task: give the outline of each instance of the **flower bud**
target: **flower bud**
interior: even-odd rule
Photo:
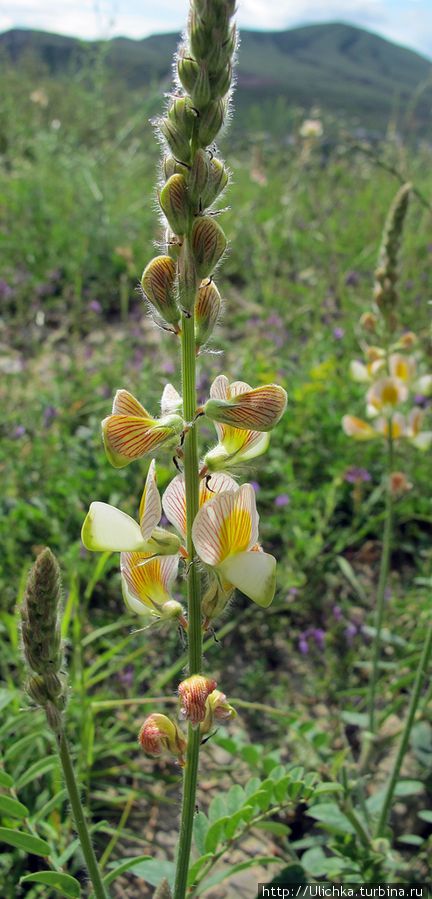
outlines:
[[[233,590],[227,593],[223,589],[218,579],[213,578],[210,583],[203,597],[201,609],[204,617],[204,629],[207,629],[211,621],[218,617],[222,613],[233,594]]]
[[[199,65],[196,60],[189,56],[181,55],[180,54],[177,65],[179,79],[186,92],[191,95],[198,77],[199,71]]]
[[[397,498],[408,492],[412,489],[413,485],[411,482],[409,482],[406,476],[403,472],[397,471],[399,472],[391,472],[389,480],[389,487],[391,495],[395,498]]]
[[[216,689],[208,696],[206,703],[206,716],[200,727],[202,733],[208,733],[216,722],[224,722],[231,720],[237,716],[236,710],[228,702],[225,694]]]
[[[199,66],[197,77],[195,81],[194,86],[191,92],[191,98],[194,105],[200,111],[206,108],[211,99],[211,93],[208,73],[205,64],[201,63]]]
[[[183,97],[179,97],[174,99],[174,100],[168,111],[168,119],[183,136],[189,139],[192,133],[194,122],[196,118],[196,114],[192,108],[188,99]]]
[[[217,686],[216,680],[204,676],[195,674],[180,683],[178,690],[180,701],[180,715],[182,719],[187,719],[192,725],[196,725],[204,720],[206,713],[206,702],[207,698]]]
[[[224,233],[222,229],[213,218],[207,217],[199,217],[195,221],[193,226],[191,244],[197,273],[198,277],[202,279],[210,276],[225,251],[227,242]]]
[[[212,99],[216,100],[219,98],[223,98],[228,92],[230,88],[232,79],[232,66],[228,63],[227,65],[223,65],[218,72],[210,77],[210,91]]]
[[[178,601],[174,600],[169,600],[162,605],[161,605],[159,609],[159,613],[161,620],[168,621],[176,618],[178,619],[182,618],[184,614],[184,610],[182,605]]]
[[[158,757],[165,752],[169,752],[176,757],[181,765],[185,763],[183,757],[186,747],[186,740],[176,723],[166,716],[158,713],[154,713],[146,718],[139,732],[138,740],[145,753],[153,757]]]
[[[214,421],[227,424],[243,430],[250,429],[262,432],[269,431],[278,423],[286,409],[287,401],[286,391],[278,385],[271,384],[245,391],[234,396],[230,399],[209,399],[204,406],[203,410],[206,416]]]
[[[190,146],[189,141],[186,135],[167,118],[160,120],[159,129],[166,141],[176,159],[186,164],[190,159]]]
[[[208,340],[212,333],[219,316],[221,307],[221,297],[218,289],[212,280],[204,280],[199,288],[195,305],[195,333],[197,345],[201,346]]]
[[[207,26],[209,22],[203,22],[195,10],[192,7],[188,27],[190,47],[193,55],[197,60],[205,60],[212,43],[212,35]]]
[[[190,200],[195,208],[199,211],[205,207],[202,199],[208,183],[210,171],[210,160],[207,152],[201,148],[196,153],[190,174],[188,183]]]
[[[169,224],[175,233],[182,235],[187,231],[190,213],[187,185],[184,175],[178,174],[172,176],[161,190],[159,199],[160,205],[167,219]]]
[[[175,287],[176,277],[176,267],[175,262],[168,256],[162,255],[155,258],[148,264],[143,273],[141,281],[141,285],[145,295],[148,300],[166,322],[176,325],[179,319],[179,310],[176,303]]]
[[[162,164],[162,167],[164,178],[167,181],[172,175],[177,174],[188,174],[189,167],[183,163],[179,161],[170,155],[165,157]]]
[[[204,209],[210,207],[223,190],[224,190],[228,183],[229,177],[222,161],[216,158],[213,158],[210,163],[209,170],[209,175],[206,188],[202,195],[202,206]]]
[[[410,349],[416,344],[418,339],[416,334],[411,331],[403,333],[398,342],[400,347],[406,349]]]
[[[377,317],[374,313],[370,312],[366,312],[361,315],[360,321],[360,326],[371,333],[375,332],[378,321]]]
[[[225,105],[221,99],[211,102],[200,116],[198,134],[201,146],[207,146],[211,144],[219,132],[223,124],[225,115]]]

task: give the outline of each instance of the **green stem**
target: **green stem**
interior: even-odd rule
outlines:
[[[409,707],[408,714],[390,779],[388,785],[377,828],[377,837],[381,836],[385,829],[391,805],[403,760],[407,749],[412,728],[417,710],[425,677],[429,664],[432,653],[432,620],[429,627],[417,670],[415,681]]]
[[[108,894],[103,883],[101,875],[93,848],[74,772],[64,731],[58,735],[58,748],[64,776],[76,827],[85,861],[93,888],[95,899],[108,899]]]
[[[187,538],[187,547],[189,559],[188,580],[188,661],[189,675],[201,673],[202,663],[202,636],[200,579],[192,536],[192,525],[199,508],[199,481],[198,452],[196,426],[192,424],[185,437],[184,448],[184,469],[186,500]],[[186,894],[196,797],[199,759],[200,739],[200,731],[189,725],[186,761],[184,772],[182,808],[174,895],[174,899],[184,899]],[[193,422],[196,410],[196,355],[194,317],[193,310],[190,317],[182,316],[182,371],[184,418],[187,423]]]
[[[375,623],[375,631],[372,658],[372,670],[370,684],[368,708],[369,720],[369,730],[373,736],[375,732],[375,716],[376,692],[379,673],[379,665],[381,646],[381,636],[385,603],[385,594],[389,570],[393,520],[393,504],[391,491],[390,476],[393,469],[393,450],[392,421],[391,417],[388,424],[389,430],[386,475],[387,475],[385,517],[382,554],[376,604]]]

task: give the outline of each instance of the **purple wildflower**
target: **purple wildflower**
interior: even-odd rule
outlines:
[[[308,654],[309,650],[309,647],[307,639],[305,635],[306,634],[301,634],[299,640],[298,647],[300,652],[304,655]]]
[[[276,497],[275,501],[275,505],[277,508],[281,508],[287,506],[290,502],[290,497],[286,494],[281,494]]]
[[[19,425],[14,428],[12,435],[13,439],[19,439],[23,437],[26,433],[26,429],[23,425]]]
[[[257,493],[260,489],[260,484],[256,481],[251,481],[250,483],[253,488],[255,493]]]
[[[102,311],[102,306],[100,302],[96,300],[92,300],[89,304],[88,306],[89,310],[95,313],[96,314],[100,314]]]
[[[340,606],[339,605],[335,605],[332,610],[332,613],[334,617],[339,622],[342,618],[342,610]]]
[[[312,635],[314,638],[317,645],[320,649],[324,649],[325,641],[325,630],[321,628],[316,628],[312,630]]]
[[[43,423],[44,427],[48,429],[51,425],[55,418],[57,417],[58,413],[57,409],[53,405],[49,405],[44,408],[43,415]]]
[[[340,340],[343,339],[345,332],[343,328],[339,327],[335,327],[333,330],[333,335],[336,340]]]
[[[366,469],[359,467],[355,466],[351,466],[345,471],[344,475],[344,479],[346,482],[354,484],[371,481],[371,475]]]
[[[360,280],[358,272],[357,272],[353,270],[349,272],[348,272],[346,276],[345,281],[346,286],[357,286]]]

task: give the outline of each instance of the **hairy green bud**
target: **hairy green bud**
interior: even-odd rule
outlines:
[[[227,185],[229,180],[229,176],[222,161],[214,157],[209,164],[209,175],[206,187],[202,194],[201,199],[203,208],[207,208],[211,206]]]
[[[230,89],[232,78],[232,68],[230,64],[223,66],[218,72],[210,76],[210,91],[212,99],[222,98],[227,94]]]
[[[225,115],[225,105],[222,100],[215,100],[210,103],[200,116],[198,131],[198,136],[201,146],[208,146],[215,138],[219,132],[223,124]]]
[[[190,138],[192,133],[194,122],[196,118],[196,114],[192,108],[188,99],[183,97],[175,98],[168,111],[168,120],[173,124],[176,129],[182,133],[183,137]]]
[[[175,234],[185,234],[187,230],[190,216],[190,210],[187,185],[184,175],[177,174],[170,177],[168,181],[161,190],[159,199],[160,205],[167,219],[170,226]]]
[[[172,175],[177,174],[181,174],[186,175],[189,171],[189,166],[179,161],[170,155],[165,157],[162,164],[162,168],[165,180],[168,180]]]
[[[208,105],[212,97],[209,78],[206,65],[202,62],[199,66],[198,74],[191,92],[192,102],[197,109],[201,111]]]
[[[145,296],[163,319],[165,321],[170,324],[177,325],[179,318],[179,311],[176,301],[176,264],[170,256],[162,255],[153,259],[147,266],[142,275],[141,284]]]
[[[187,93],[192,94],[196,82],[199,74],[200,67],[196,60],[189,56],[185,55],[180,55],[177,63],[177,67],[179,79],[183,87]]]
[[[160,131],[170,148],[175,158],[181,162],[188,163],[190,159],[190,146],[188,137],[184,134],[182,130],[176,126],[173,122],[168,119],[162,119],[159,124]]]
[[[218,319],[221,308],[221,297],[218,288],[212,280],[206,280],[202,282],[198,292],[195,304],[195,334],[198,347],[202,346],[208,340],[212,333]]]
[[[204,208],[203,197],[207,187],[210,173],[210,161],[208,153],[204,149],[199,149],[196,153],[190,173],[188,184],[190,198],[193,205],[196,209]]]
[[[198,277],[202,279],[210,276],[225,251],[227,242],[225,235],[222,229],[212,217],[200,217],[195,220],[192,232],[191,245]]]

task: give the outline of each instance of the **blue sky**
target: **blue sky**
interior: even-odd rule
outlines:
[[[0,11],[0,32],[16,26],[40,29],[87,38],[109,37],[120,34],[137,38],[160,32],[180,30],[185,22],[189,0],[67,0],[2,0]],[[389,39],[413,48],[432,58],[432,0],[326,0],[239,0],[238,7],[238,20],[240,27],[258,29],[282,29],[313,22],[343,20],[374,31]]]

